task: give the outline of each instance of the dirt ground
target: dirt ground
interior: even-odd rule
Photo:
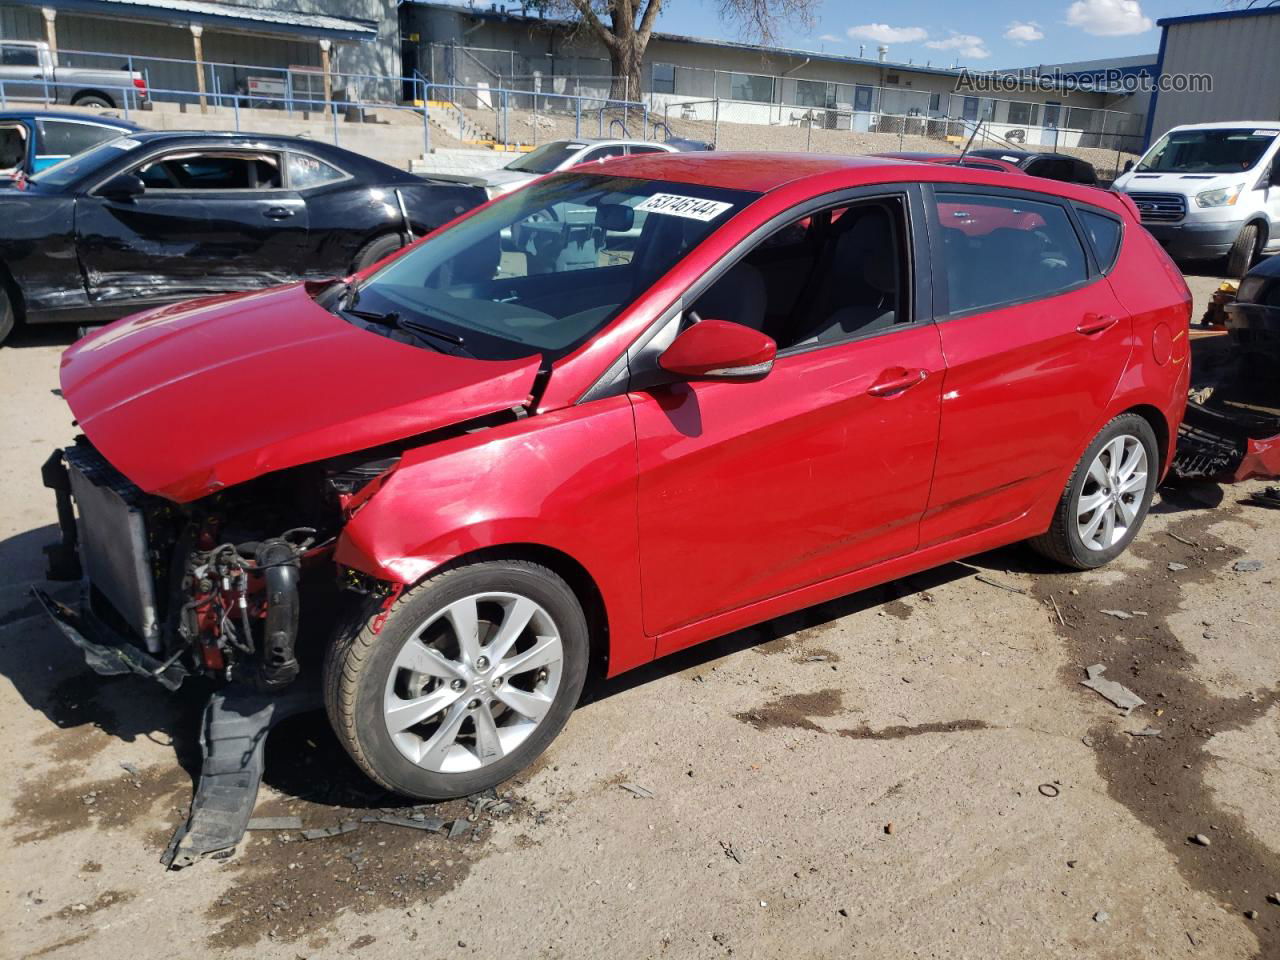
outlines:
[[[0,423],[0,765],[5,856],[0,863],[0,957],[74,958],[207,956],[245,958],[406,957],[922,957],[1280,958],[1280,866],[1280,646],[1277,637],[1280,514],[1243,503],[1253,485],[1165,487],[1134,549],[1108,569],[1064,575],[1020,547],[973,558],[744,631],[594,688],[543,761],[493,801],[396,812],[459,823],[460,837],[371,822],[339,838],[304,841],[296,831],[253,832],[234,858],[166,874],[157,861],[190,796],[199,700],[129,678],[98,679],[33,607],[26,590],[41,579],[41,545],[53,539],[53,502],[37,478],[42,459],[75,432],[55,386],[64,332],[26,334],[0,354],[5,413]],[[298,814],[307,828],[329,826],[396,807],[346,760],[319,713],[295,718],[272,734],[258,816]],[[1127,717],[1079,682],[1095,662],[1147,703]],[[1201,302],[1218,281],[1193,278]]]

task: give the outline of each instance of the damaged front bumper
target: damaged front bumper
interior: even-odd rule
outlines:
[[[170,690],[177,690],[188,675],[187,670],[177,662],[161,662],[141,648],[123,638],[108,625],[94,615],[86,599],[75,608],[54,599],[41,589],[33,587],[31,592],[63,634],[80,649],[88,666],[100,675],[107,676],[134,674],[156,680]]]

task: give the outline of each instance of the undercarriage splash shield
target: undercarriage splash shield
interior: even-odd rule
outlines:
[[[206,857],[229,856],[242,839],[255,805],[263,770],[265,741],[273,725],[291,715],[322,708],[323,702],[318,685],[296,683],[284,692],[268,695],[235,683],[213,694],[206,707],[201,726],[202,768],[187,822],[178,828],[160,860],[169,869],[181,869]]]

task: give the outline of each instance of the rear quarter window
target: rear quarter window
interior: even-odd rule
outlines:
[[[1119,220],[1104,214],[1081,208],[1076,209],[1100,270],[1105,273],[1111,269],[1118,255],[1121,240],[1122,226]]]

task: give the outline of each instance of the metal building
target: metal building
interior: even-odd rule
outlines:
[[[1157,22],[1163,29],[1157,64],[1161,88],[1153,94],[1146,135],[1148,144],[1174,126],[1192,123],[1240,120],[1280,120],[1280,6],[1233,10],[1162,19]],[[1191,87],[1194,73],[1211,77],[1211,90],[1174,89],[1177,85]]]

